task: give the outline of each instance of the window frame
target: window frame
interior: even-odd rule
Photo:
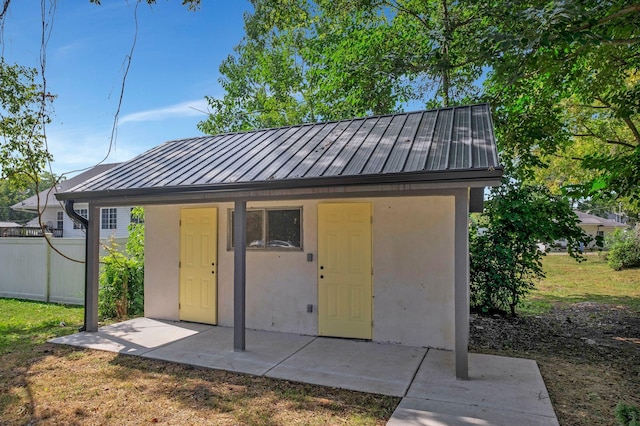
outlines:
[[[102,208],[100,213],[101,215],[100,219],[101,225],[101,230],[113,230],[117,229],[117,208]],[[107,227],[105,227],[105,212],[107,218],[106,223]]]
[[[300,252],[304,251],[303,218],[303,206],[278,206],[274,207],[254,207],[246,209],[247,213],[251,211],[262,211],[262,234],[265,244],[263,247],[255,247],[246,246],[245,249],[249,251],[268,252]],[[299,247],[270,247],[267,245],[268,227],[268,215],[270,211],[299,211],[300,222],[299,224],[300,242]],[[227,251],[234,251],[233,238],[233,221],[234,209],[229,207],[227,214]]]
[[[60,230],[64,230],[64,213],[62,212],[56,212],[57,214],[56,229]]]

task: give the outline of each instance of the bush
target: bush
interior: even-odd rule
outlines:
[[[615,415],[618,422],[620,426],[640,426],[640,407],[623,403],[619,403],[615,410]]]
[[[640,267],[640,226],[636,225],[635,229],[623,231],[618,229],[606,240],[610,248],[607,257],[608,265],[615,270],[627,269],[629,268]]]
[[[103,267],[100,275],[99,298],[99,315],[101,319],[113,318],[120,320],[133,316],[140,316],[144,314],[144,224],[130,224],[129,229],[129,235],[124,252],[112,241],[108,248],[109,254],[102,258]],[[135,208],[132,212],[132,217],[141,217],[143,213],[142,209]]]
[[[490,198],[485,205],[485,211],[481,220],[485,229],[481,236],[477,231],[476,226],[472,226],[470,234],[470,300],[472,308],[484,312],[509,312],[512,316],[516,316],[516,307],[533,288],[537,280],[544,277],[541,261],[546,252],[540,250],[537,243],[542,243],[549,247],[557,240],[566,239],[568,253],[581,261],[580,247],[588,245],[591,240],[578,226],[578,219],[571,209],[568,201],[561,197],[552,195],[545,187],[522,184],[505,178],[501,186],[492,189]]]

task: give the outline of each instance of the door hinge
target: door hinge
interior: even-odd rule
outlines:
[[[374,273],[374,270],[372,265],[371,270],[371,274],[373,277]]]
[[[373,216],[370,216],[370,223],[373,224]]]
[[[179,261],[179,268],[181,268],[181,261]]]

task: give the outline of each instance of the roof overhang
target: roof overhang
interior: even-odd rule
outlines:
[[[499,185],[502,177],[502,168],[451,170],[435,172],[384,174],[336,177],[322,177],[310,179],[295,179],[227,184],[141,188],[57,193],[56,197],[62,201],[68,200],[93,203],[103,206],[174,204],[232,201],[240,199],[249,201],[295,199],[340,198],[355,197],[444,195],[454,189],[467,188],[480,188]]]

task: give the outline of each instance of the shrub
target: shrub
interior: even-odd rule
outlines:
[[[622,402],[617,405],[615,411],[615,415],[618,422],[620,426],[640,426],[640,407],[627,404]]]
[[[100,276],[99,299],[99,314],[101,319],[112,318],[119,320],[125,319],[131,316],[139,316],[144,314],[144,225],[131,223],[129,227],[129,236],[124,251],[120,250],[117,244],[112,240],[108,248],[109,253],[102,258],[103,267]],[[142,217],[144,210],[136,208],[132,212],[133,217]]]
[[[565,198],[552,195],[545,187],[522,184],[505,178],[501,186],[492,189],[489,200],[485,203],[485,211],[481,220],[485,229],[481,236],[473,225],[470,234],[470,297],[471,307],[482,312],[508,312],[515,316],[517,306],[534,286],[537,280],[544,277],[541,261],[546,252],[540,250],[537,243],[542,243],[549,247],[558,239],[566,239],[568,253],[579,260],[583,259],[579,250],[581,246],[587,246],[591,240],[577,225],[579,221]]]
[[[640,267],[640,226],[636,225],[635,229],[623,231],[618,229],[607,239],[610,248],[607,257],[608,265],[615,270],[627,269],[629,268]]]

